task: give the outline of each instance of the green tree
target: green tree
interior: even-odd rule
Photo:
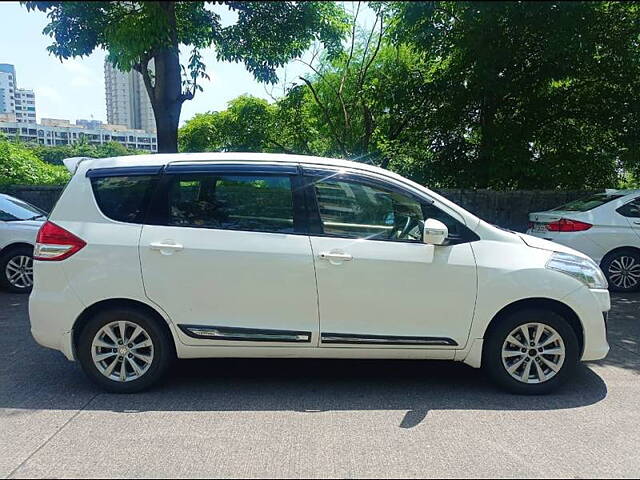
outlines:
[[[196,115],[179,129],[179,146],[181,151],[245,151],[250,152],[273,151],[281,151],[290,152],[285,145],[278,141],[278,136],[273,129],[274,107],[265,100],[248,95],[242,95],[230,101],[226,110],[219,112],[210,112]]]
[[[425,53],[426,68],[423,72],[422,96],[416,96],[422,129],[421,139],[415,135],[414,149],[425,152],[413,167],[415,176],[438,178],[442,184],[469,187],[521,188],[550,187],[601,187],[615,185],[620,167],[634,168],[639,162],[638,141],[640,126],[638,95],[640,84],[640,4],[635,2],[395,2],[386,6],[393,20],[392,33],[396,42],[411,45]]]
[[[50,21],[43,31],[54,39],[49,51],[61,59],[88,55],[98,47],[108,51],[108,60],[118,68],[125,71],[135,69],[141,73],[153,107],[158,135],[158,152],[177,152],[177,134],[182,102],[192,99],[201,86],[197,81],[208,76],[201,50],[214,45],[219,60],[245,63],[246,68],[260,81],[273,82],[277,80],[275,70],[293,58],[301,55],[314,40],[322,42],[332,51],[339,51],[346,18],[343,9],[335,2],[207,2],[173,1],[151,2],[47,2],[29,1],[23,2],[30,11],[36,9],[47,13]],[[223,4],[237,15],[237,22],[223,27],[219,15],[209,7],[215,3]],[[191,50],[186,65],[180,63],[179,52],[180,44]]]

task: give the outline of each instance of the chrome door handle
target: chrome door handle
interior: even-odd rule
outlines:
[[[149,244],[149,246],[152,250],[158,250],[162,252],[163,251],[179,251],[184,249],[183,245],[179,244],[174,244],[159,242],[153,242]]]
[[[346,253],[332,252],[321,252],[319,256],[323,259],[334,260],[350,261],[353,259],[352,255]]]

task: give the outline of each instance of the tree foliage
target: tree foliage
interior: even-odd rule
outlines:
[[[126,2],[113,1],[103,2],[28,1],[24,3],[29,10],[48,12],[49,22],[43,33],[52,37],[53,42],[48,48],[51,53],[61,59],[88,55],[98,47],[108,51],[108,61],[125,72],[134,69],[141,73],[153,107],[158,135],[158,148],[160,152],[177,152],[177,129],[183,101],[191,100],[202,87],[199,82],[208,76],[202,50],[214,46],[218,60],[243,63],[259,81],[272,82],[277,80],[276,69],[304,52],[313,40],[323,43],[330,52],[339,50],[345,23],[344,11],[336,2],[302,2],[287,1],[273,2],[204,2],[200,1]],[[224,5],[237,15],[237,22],[223,26],[219,15],[211,7],[215,3]],[[189,52],[187,62],[180,63],[179,46],[186,48]]]
[[[287,94],[271,103],[245,97],[232,102],[227,110],[196,117],[182,129],[192,140],[182,146],[186,150],[238,150],[291,152],[344,157],[382,165],[433,187],[487,188],[600,188],[633,183],[628,174],[640,175],[640,4],[634,2],[372,2],[378,20],[368,31],[357,27],[357,6],[341,53],[316,51],[306,63],[310,73],[287,87]],[[253,143],[243,137],[245,129],[252,132]],[[246,108],[245,102],[250,102],[257,111]]]
[[[0,185],[42,185],[51,184],[55,185],[64,184],[69,178],[69,174],[66,168],[61,166],[52,165],[43,161],[36,156],[30,149],[19,143],[13,142],[4,137],[0,136]]]

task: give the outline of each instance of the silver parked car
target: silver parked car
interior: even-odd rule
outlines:
[[[40,209],[24,201],[5,194],[0,194],[0,285],[12,292],[23,293],[30,293],[33,284],[32,261],[33,248],[38,230],[46,218],[46,213]]]

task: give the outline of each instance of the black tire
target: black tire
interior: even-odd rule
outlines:
[[[28,294],[32,291],[33,283],[33,273],[30,274],[31,284],[27,286],[23,287],[12,284],[8,277],[7,268],[8,265],[11,260],[20,257],[27,256],[32,259],[33,254],[33,248],[26,246],[18,246],[16,247],[10,248],[0,256],[0,285],[5,289],[11,292]],[[32,260],[31,261],[31,273],[32,271]]]
[[[640,290],[640,279],[631,278],[629,281],[633,281],[636,283],[625,287],[621,277],[614,277],[612,280],[612,276],[618,268],[619,262],[623,261],[627,262],[632,261],[634,273],[640,268],[640,254],[638,251],[631,249],[622,249],[606,256],[601,263],[601,267],[607,279],[609,286],[609,290],[616,292],[632,292]]]
[[[546,394],[556,389],[566,382],[574,372],[579,360],[580,351],[578,339],[573,329],[563,317],[550,310],[532,308],[513,312],[498,320],[497,324],[491,328],[484,342],[482,364],[487,375],[500,387],[512,393],[523,395],[537,395]],[[557,373],[548,380],[541,383],[525,383],[516,379],[509,374],[502,360],[502,351],[503,345],[508,335],[519,326],[534,322],[550,326],[561,336],[565,349],[565,357],[564,362]]]
[[[76,355],[81,366],[86,375],[95,383],[107,391],[114,393],[133,393],[145,390],[156,384],[163,378],[175,356],[173,341],[166,329],[159,325],[158,320],[149,315],[144,311],[128,307],[119,307],[98,313],[88,321],[80,333],[76,347]],[[112,322],[123,320],[138,325],[144,329],[153,343],[153,359],[147,370],[138,378],[123,382],[113,380],[104,375],[95,364],[92,357],[92,343],[97,333],[106,325]]]

